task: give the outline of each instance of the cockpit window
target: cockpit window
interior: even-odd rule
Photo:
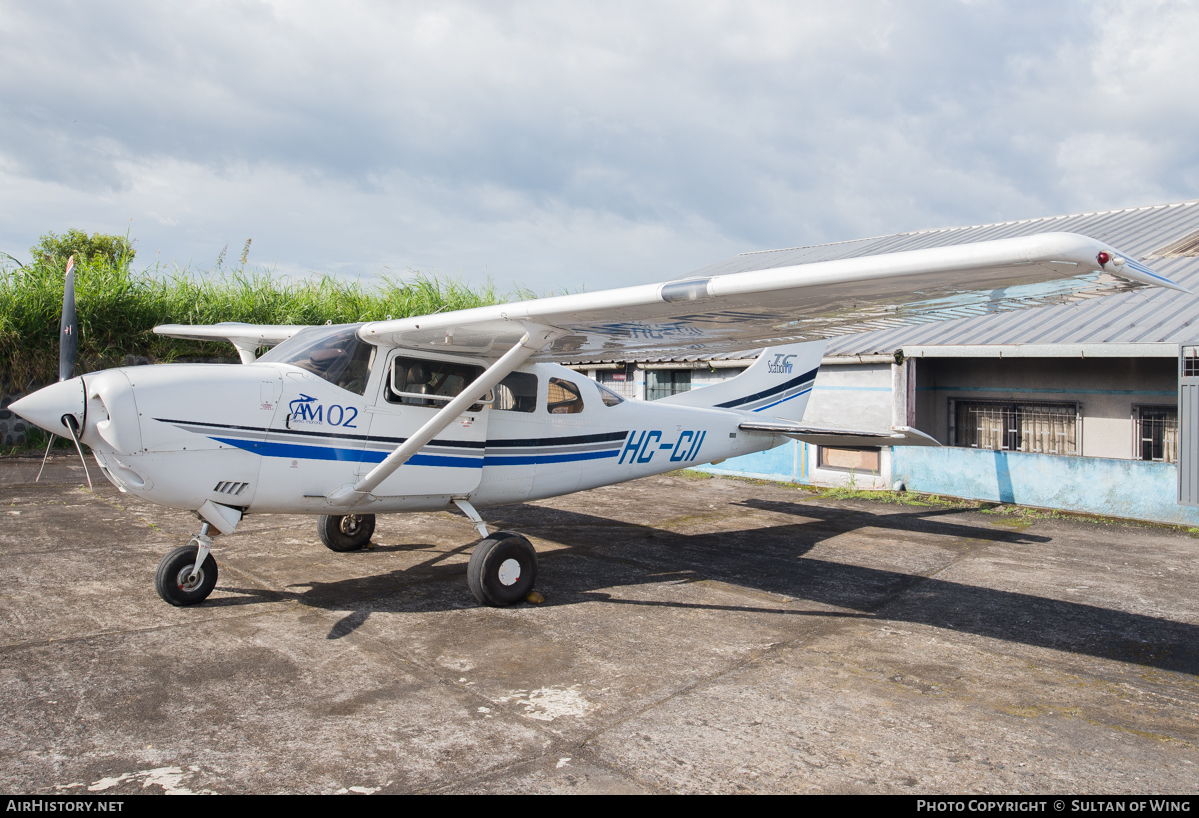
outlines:
[[[342,388],[360,395],[364,395],[378,347],[358,339],[357,331],[361,324],[348,325],[308,327],[263,355],[258,361],[290,364],[306,370]]]

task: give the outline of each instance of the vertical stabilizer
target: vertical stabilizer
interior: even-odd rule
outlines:
[[[766,348],[745,372],[724,382],[663,398],[659,402],[674,405],[731,409],[752,412],[764,418],[777,418],[798,421],[802,419],[827,342],[820,341]]]

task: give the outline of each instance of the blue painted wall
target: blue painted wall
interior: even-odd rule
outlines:
[[[721,474],[775,480],[786,482],[809,482],[806,447],[791,439],[785,444],[769,450],[728,459],[716,465],[699,466],[697,470],[715,474]]]
[[[1172,464],[1092,457],[1078,457],[956,448],[895,447],[892,451],[892,480],[902,480],[909,490],[980,500],[987,500],[1199,527],[1199,510],[1177,504],[1177,467]]]
[[[969,499],[1000,502],[1199,527],[1199,509],[1177,504],[1177,470],[1174,464],[1091,457],[1071,457],[1015,452],[1002,452],[951,447],[893,447],[891,480],[902,480],[909,490]],[[698,467],[703,472],[802,483],[811,482],[806,447],[792,441],[775,449],[729,459],[717,465]]]

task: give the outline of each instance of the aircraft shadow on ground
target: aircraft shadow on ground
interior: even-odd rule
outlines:
[[[985,543],[1051,543],[1050,537],[993,529],[940,518],[961,513],[952,509],[906,509],[881,513],[812,504],[748,500],[741,506],[802,517],[795,523],[715,533],[686,534],[569,511],[517,505],[491,511],[492,529],[515,530],[567,547],[542,556],[539,586],[552,588],[550,604],[565,605],[599,601],[619,605],[727,610],[769,614],[792,619],[841,618],[924,625],[996,639],[1199,675],[1199,627],[1158,617],[836,561],[806,557],[815,545],[844,533],[869,528],[904,534],[931,534],[955,539],[957,547],[985,547]],[[242,596],[211,600],[207,605],[240,604],[291,599],[312,607],[350,611],[328,633],[330,639],[342,638],[361,626],[372,612],[430,612],[473,607],[462,562],[446,563],[448,557],[469,552],[472,542],[450,552],[439,551],[415,566],[374,576],[300,586],[281,592],[224,587]],[[839,609],[810,610],[621,598],[613,589],[672,580],[714,580]]]

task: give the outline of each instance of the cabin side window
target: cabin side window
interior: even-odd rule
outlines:
[[[609,407],[618,405],[624,402],[624,398],[613,390],[597,382],[595,384],[599,392],[601,400],[604,405]]]
[[[529,373],[513,372],[507,376],[496,386],[493,408],[497,410],[530,413],[534,412],[536,408],[537,392],[537,376]]]
[[[583,400],[578,387],[572,382],[557,378],[551,378],[548,385],[547,406],[548,412],[552,414],[574,414],[583,412]]]
[[[418,359],[406,357],[395,357],[392,362],[385,394],[385,401],[395,404],[441,408],[458,395],[483,372],[483,367],[444,361]],[[482,404],[475,404],[467,411],[482,411]]]

